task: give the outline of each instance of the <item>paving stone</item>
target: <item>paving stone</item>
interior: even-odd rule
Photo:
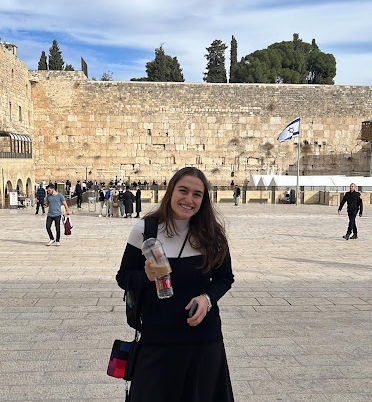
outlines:
[[[372,240],[371,207],[366,206],[365,217],[358,221],[360,236],[358,242],[346,242],[341,239],[348,221],[337,216],[337,207],[303,206],[289,209],[281,205],[272,206],[247,204],[234,208],[228,205],[217,205],[225,219],[236,280],[230,292],[221,300],[220,306],[225,343],[236,402],[372,402],[372,345],[372,267],[366,252]],[[5,230],[6,242],[0,242],[0,252],[3,262],[0,267],[0,401],[54,401],[99,402],[124,400],[124,384],[105,375],[113,339],[129,339],[135,332],[126,325],[122,290],[117,287],[115,279],[127,238],[135,220],[99,220],[96,213],[73,214],[75,227],[71,237],[62,237],[60,247],[44,247],[47,240],[44,218],[36,221],[33,209],[15,211],[0,210],[0,217],[3,227],[12,227],[12,231]],[[34,263],[41,253],[46,260]],[[144,204],[144,213],[153,206]],[[283,227],[291,227],[291,232],[283,232]],[[18,241],[28,237],[27,243]],[[67,250],[71,258],[66,262]]]

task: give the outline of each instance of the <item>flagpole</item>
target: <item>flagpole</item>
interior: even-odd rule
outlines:
[[[297,159],[298,157],[297,164],[297,175],[296,194],[296,206],[300,205],[299,204],[299,184],[300,166],[300,156],[301,138],[301,112],[299,115],[299,128],[298,147],[298,152]]]

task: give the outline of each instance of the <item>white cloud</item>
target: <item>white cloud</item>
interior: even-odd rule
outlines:
[[[16,41],[29,68],[36,68],[41,50],[48,51],[52,39],[56,38],[61,47],[65,61],[80,67],[80,54],[87,60],[91,71],[98,75],[109,69],[114,72],[114,79],[144,76],[145,62],[142,55],[134,59],[126,60],[119,57],[125,47],[151,52],[163,42],[167,54],[178,57],[186,79],[190,82],[201,82],[206,64],[205,49],[215,39],[221,39],[229,46],[232,34],[238,40],[238,58],[278,41],[291,40],[293,33],[297,32],[304,41],[310,42],[314,37],[321,48],[329,44],[364,41],[370,37],[370,16],[372,12],[372,2],[339,2],[309,3],[297,2],[291,6],[266,8],[263,1],[235,1],[221,0],[200,2],[195,0],[184,2],[139,0],[125,3],[121,0],[110,0],[99,2],[67,0],[63,2],[41,0],[37,1],[3,0],[0,12],[0,30],[4,40]],[[336,80],[340,84],[371,84],[371,76],[367,68],[358,63],[358,74],[346,54],[341,53],[338,47],[336,57],[338,70]],[[107,53],[100,54],[100,50],[92,50],[92,44],[111,47],[112,58],[107,59]],[[226,52],[226,68],[229,69],[229,48]],[[361,53],[362,58],[370,62],[370,56]],[[51,38],[47,44],[43,31]]]

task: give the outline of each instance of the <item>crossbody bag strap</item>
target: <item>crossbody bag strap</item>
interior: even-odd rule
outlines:
[[[158,218],[156,217],[152,217],[148,218],[144,218],[144,227],[143,240],[147,240],[149,238],[155,238],[157,237],[158,229]],[[136,311],[136,322],[140,322],[140,310],[137,306]],[[136,327],[135,334],[135,341],[138,341],[140,332]],[[141,293],[139,293],[135,301],[138,305],[140,301]],[[124,299],[127,297],[126,292],[124,295]]]
[[[186,237],[185,238],[182,246],[181,249],[177,258],[180,258],[185,246],[188,239],[189,231],[186,233]]]
[[[157,238],[158,229],[158,225],[159,219],[156,217],[150,217],[144,219],[144,230],[143,239],[144,241],[150,238]]]

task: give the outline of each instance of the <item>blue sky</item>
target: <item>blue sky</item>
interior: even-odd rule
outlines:
[[[162,44],[167,54],[177,57],[183,70],[186,82],[201,82],[206,66],[205,49],[215,39],[220,39],[229,46],[233,34],[238,42],[238,59],[256,50],[265,48],[272,43],[291,40],[295,32],[305,41],[310,43],[314,37],[321,51],[334,54],[337,62],[337,72],[335,83],[339,85],[372,85],[372,33],[371,29],[372,1],[315,0],[311,1],[291,0],[205,0],[201,1],[191,0],[184,2],[165,0],[138,0],[134,1],[120,0],[93,1],[81,0],[2,0],[0,10],[0,36],[2,41],[14,43],[18,46],[18,55],[27,65],[30,70],[36,69],[42,50],[48,54],[53,38],[58,41],[65,62],[74,65],[75,69],[80,69],[80,56],[84,58],[88,65],[89,76],[98,78],[105,72],[112,71],[114,80],[128,80],[133,77],[146,76],[145,65],[154,58],[154,49]],[[229,47],[226,52],[226,68],[229,69]]]

